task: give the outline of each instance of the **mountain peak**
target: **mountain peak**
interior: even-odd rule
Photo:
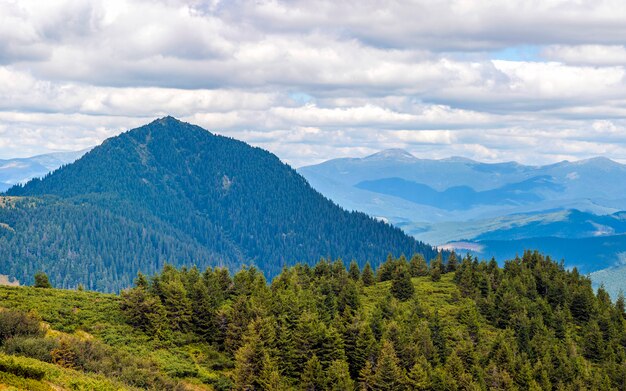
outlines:
[[[397,148],[393,148],[391,149],[386,149],[374,154],[365,157],[364,159],[369,160],[390,160],[409,161],[413,161],[418,159],[406,150]]]
[[[173,124],[187,124],[172,116],[169,115],[164,117],[156,119],[151,123],[154,124],[168,125]]]
[[[618,165],[620,164],[606,157],[600,156],[582,160],[576,163],[583,163],[581,164],[587,163],[601,165]]]
[[[128,286],[137,272],[152,273],[161,268],[164,260],[171,260],[179,266],[195,264],[199,267],[225,265],[237,271],[244,263],[258,266],[269,279],[294,260],[313,260],[330,254],[343,259],[371,260],[375,268],[390,250],[405,254],[422,253],[427,259],[436,256],[435,251],[399,230],[362,214],[345,211],[311,188],[304,178],[269,152],[234,139],[212,134],[201,127],[166,117],[111,138],[74,163],[65,166],[45,177],[8,190],[7,195],[37,197],[42,203],[23,215],[21,222],[10,225],[20,234],[13,236],[15,243],[44,243],[46,254],[33,252],[33,257],[17,255],[7,257],[22,265],[48,259],[49,270],[75,286],[79,277],[90,281],[89,289],[117,290]],[[80,261],[92,266],[87,274],[67,276],[65,272]],[[21,248],[2,237],[0,252]],[[71,236],[49,227],[70,226]],[[37,232],[24,228],[30,221],[38,221]],[[41,241],[53,231],[60,235],[48,241]],[[93,225],[103,229],[91,235]],[[16,275],[20,280],[31,278],[25,274]],[[68,249],[78,256],[67,258]],[[10,264],[6,269],[14,270],[18,267]],[[26,271],[33,270],[33,266],[21,268]],[[36,235],[27,239],[24,235]]]

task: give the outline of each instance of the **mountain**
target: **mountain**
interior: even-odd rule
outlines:
[[[621,253],[621,264],[617,265],[591,273],[589,276],[593,282],[596,289],[603,285],[613,298],[618,298],[620,294],[626,294],[626,288],[624,284],[626,280],[626,263],[626,251]]]
[[[454,157],[437,160],[419,158],[404,150],[392,149],[361,158],[347,158],[335,159],[312,166],[303,167],[298,170],[315,188],[345,208],[362,211],[394,224],[416,238],[448,249],[469,250],[478,257],[508,259],[528,249],[539,249],[558,259],[564,258],[567,266],[576,266],[584,272],[592,272],[622,263],[622,252],[626,250],[626,220],[622,211],[626,210],[626,166],[606,158],[601,157],[573,162],[566,161],[542,166],[527,166],[516,162],[484,163],[460,157]]]
[[[388,178],[359,182],[355,187],[377,193],[391,195],[414,203],[432,206],[437,208],[451,211],[460,210],[467,210],[479,205],[514,205],[541,201],[542,197],[538,194],[543,190],[552,190],[559,191],[562,186],[552,183],[550,176],[538,176],[517,183],[507,184],[492,190],[476,191],[468,186],[454,186],[442,191],[438,191],[424,184],[408,181],[401,178]]]
[[[91,289],[107,291],[128,287],[138,271],[153,273],[167,262],[177,265],[224,266],[237,269],[246,263],[256,265],[270,278],[278,274],[283,267],[299,261],[313,262],[322,257],[340,257],[347,261],[354,258],[363,266],[369,259],[374,265],[389,252],[410,254],[421,253],[429,259],[437,255],[434,249],[406,235],[400,230],[358,212],[349,212],[339,207],[311,188],[305,179],[271,153],[230,138],[214,135],[201,128],[167,117],[107,140],[72,164],[62,167],[48,176],[8,189],[0,207],[0,255],[4,262],[0,271],[23,282],[30,281],[37,270],[45,270],[56,286],[73,287],[80,283]]]
[[[0,159],[0,191],[4,191],[16,184],[20,183],[24,183],[33,178],[37,177],[41,177],[58,168],[66,164],[72,163],[86,153],[89,149],[73,152],[62,152],[39,155],[27,158]]]
[[[626,209],[626,166],[605,158],[596,158],[573,162],[566,161],[546,166],[527,166],[515,162],[493,163],[483,163],[459,157],[438,160],[418,158],[403,150],[386,150],[363,158],[347,158],[335,159],[312,166],[301,167],[298,171],[318,190],[342,206],[364,211],[372,215],[386,217],[391,221],[431,222],[464,221],[479,218],[483,219],[518,213],[542,212],[555,209],[576,209],[597,214],[612,213]]]

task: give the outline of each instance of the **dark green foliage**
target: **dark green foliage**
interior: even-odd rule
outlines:
[[[40,320],[32,314],[17,310],[0,310],[0,345],[1,345],[11,338],[20,337],[39,337],[43,336],[44,332],[40,324]]]
[[[327,382],[327,386],[325,389],[332,391],[348,391],[354,389],[354,382],[351,377],[349,371],[348,364],[343,360],[335,360],[329,365],[328,369]]]
[[[385,262],[381,264],[376,272],[376,275],[379,282],[382,282],[391,280],[396,267],[397,261],[390,252]]]
[[[39,288],[51,288],[52,286],[49,281],[48,275],[41,271],[37,272],[34,276],[35,284],[34,282],[34,287]]]
[[[447,260],[446,267],[446,272],[455,272],[458,266],[458,262],[457,257],[454,251],[452,251],[449,255]]]
[[[320,391],[325,389],[326,383],[326,377],[323,370],[321,365],[316,355],[313,355],[309,361],[308,360],[305,366],[300,379],[300,390],[305,391]]]
[[[431,261],[429,271],[430,276],[432,281],[436,282],[440,280],[443,272],[444,266],[443,266],[441,254],[438,254],[436,258],[432,260]]]
[[[367,258],[379,262],[389,250],[434,256],[434,249],[406,235],[401,230],[375,220],[362,213],[345,211],[311,188],[305,179],[271,153],[236,140],[212,134],[201,128],[167,117],[107,140],[74,163],[64,167],[47,176],[8,190],[7,195],[26,197],[14,202],[14,208],[0,208],[0,222],[8,224],[12,230],[0,230],[0,257],[4,263],[4,272],[23,281],[31,281],[36,269],[46,269],[54,286],[73,288],[82,283],[88,289],[116,291],[129,287],[138,270],[153,275],[168,261],[177,266],[197,264],[202,270],[208,266],[224,265],[235,271],[244,264],[255,264],[269,279],[279,274],[284,266],[299,261],[311,262],[329,254],[363,263]]]
[[[392,295],[397,299],[401,301],[405,301],[413,297],[415,289],[411,280],[411,276],[409,270],[408,265],[405,260],[404,262],[399,262],[393,274],[392,280],[391,291]]]
[[[369,261],[365,264],[362,274],[362,280],[364,285],[366,286],[370,286],[374,284],[375,282],[375,278],[374,273]]]
[[[4,352],[37,358],[85,373],[96,373],[119,380],[125,385],[151,389],[173,389],[179,385],[171,378],[184,378],[193,383],[204,383],[217,389],[292,390],[459,390],[615,390],[624,389],[626,374],[626,324],[622,302],[612,302],[604,289],[594,292],[588,279],[537,253],[529,252],[500,266],[495,262],[480,262],[467,256],[459,263],[455,272],[443,273],[435,283],[427,276],[410,279],[415,291],[413,298],[402,302],[392,294],[396,272],[386,281],[367,286],[355,281],[342,263],[323,260],[313,267],[303,264],[286,269],[269,284],[256,268],[243,268],[232,277],[222,269],[206,269],[165,267],[161,273],[150,278],[139,275],[136,286],[118,296],[86,292],[0,287],[0,304],[16,303],[7,298],[20,291],[37,295],[29,303],[46,303],[40,307],[45,322],[74,331],[60,313],[99,338],[66,335],[50,338],[36,333],[31,336],[11,336],[3,345]],[[103,313],[82,318],[78,315],[90,310],[64,312],[64,308],[82,305],[87,297],[102,303]],[[121,335],[115,333],[100,315],[127,322]],[[410,273],[410,263],[402,258],[390,260],[397,270]],[[131,334],[136,344],[128,349],[112,348],[109,343],[125,344]],[[56,302],[47,301],[50,294],[65,302],[50,313]]]
[[[380,352],[374,377],[374,381],[373,390],[388,391],[405,390],[407,381],[405,374],[401,368],[392,343],[388,341],[384,341]]]
[[[416,277],[427,276],[429,273],[429,269],[427,264],[424,258],[421,254],[414,254],[411,259],[409,263],[410,271],[412,277]]]
[[[358,281],[360,279],[361,273],[359,269],[359,267],[356,261],[352,260],[349,267],[349,272],[350,278],[354,280],[354,281]]]
[[[3,351],[8,354],[29,357],[35,358],[41,361],[48,362],[52,362],[52,357],[51,352],[59,346],[58,341],[55,339],[40,337],[14,337],[5,341],[3,348]]]

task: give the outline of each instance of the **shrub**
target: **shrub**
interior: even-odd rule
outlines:
[[[39,319],[35,315],[21,311],[11,310],[0,311],[0,344],[4,344],[7,339],[15,337],[40,337],[45,333],[41,327]]]
[[[16,355],[34,358],[38,360],[50,363],[53,361],[51,352],[59,347],[59,342],[55,339],[40,337],[13,337],[5,341],[4,348],[5,353],[12,355]]]
[[[41,288],[52,288],[52,286],[49,281],[49,279],[46,273],[42,272],[37,272],[34,277],[35,281],[34,287]]]

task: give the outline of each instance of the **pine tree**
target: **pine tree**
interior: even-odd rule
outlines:
[[[370,286],[374,284],[375,282],[375,278],[373,270],[370,265],[369,260],[365,265],[362,273],[362,277],[363,285],[366,286]]]
[[[46,273],[40,271],[35,274],[34,278],[35,280],[34,287],[39,288],[52,288],[52,286]]]
[[[167,316],[173,329],[175,329],[186,332],[191,324],[192,314],[193,313],[191,300],[187,296],[187,292],[180,278],[174,278],[161,284],[162,300],[167,312]]]
[[[434,316],[432,321],[430,325],[430,329],[432,337],[432,343],[438,358],[442,363],[447,356],[446,352],[447,348],[446,339],[441,321],[438,310],[435,310]]]
[[[428,266],[424,258],[421,254],[414,254],[409,263],[410,271],[412,277],[428,276],[429,272]]]
[[[334,391],[349,391],[354,390],[354,382],[350,376],[348,365],[344,360],[334,360],[330,365],[327,371],[328,376],[327,383],[327,390]]]
[[[129,290],[123,291],[120,296],[120,308],[126,316],[128,323],[158,338],[163,338],[171,326],[167,320],[167,313],[165,308],[158,297],[148,292],[146,289],[137,287]]]
[[[148,289],[149,285],[148,280],[144,274],[140,272],[138,272],[134,282],[135,287],[139,288]]]
[[[587,324],[584,330],[584,337],[583,341],[584,353],[585,357],[595,362],[600,362],[603,356],[605,344],[602,333],[596,321],[592,321]]]
[[[623,317],[626,315],[626,300],[625,300],[623,291],[620,290],[618,297],[615,304],[615,307],[619,315]]]
[[[361,273],[359,269],[359,267],[356,261],[352,260],[349,267],[349,274],[350,278],[354,281],[358,281],[360,277]]]
[[[258,383],[259,383],[261,389],[265,391],[288,391],[289,388],[280,373],[277,364],[272,360],[267,352],[265,352],[262,364],[262,369],[260,374]]]
[[[302,373],[300,380],[300,389],[303,391],[321,391],[325,389],[326,379],[325,375],[320,362],[315,354],[307,362]]]
[[[432,368],[430,364],[426,358],[421,354],[409,373],[408,376],[410,388],[413,390],[420,391],[430,390],[431,386],[430,373],[432,372]]]
[[[365,365],[359,372],[359,389],[363,391],[371,391],[376,389],[376,380],[374,371],[372,363],[368,360]]]
[[[378,359],[374,380],[374,389],[384,391],[393,391],[406,389],[407,380],[405,375],[399,365],[398,359],[392,343],[389,341],[383,341],[382,347]]]
[[[458,266],[458,262],[457,257],[454,251],[452,251],[449,255],[447,262],[446,268],[446,272],[454,272],[456,271]]]
[[[389,253],[385,262],[380,265],[376,273],[379,282],[387,281],[392,279],[393,273],[396,265],[396,261],[391,253]]]
[[[430,268],[430,274],[431,280],[435,282],[440,281],[442,272],[442,268],[443,268],[441,260],[441,255],[439,254],[436,258],[431,261]]]
[[[404,264],[399,264],[394,272],[392,280],[391,291],[392,295],[397,299],[401,301],[405,301],[413,297],[415,289],[411,280],[411,277],[408,268],[403,265]]]
[[[260,382],[261,375],[266,354],[259,334],[254,324],[250,324],[242,345],[235,354],[235,368],[233,374],[236,390],[249,390],[262,389]]]
[[[369,364],[371,365],[375,357],[377,348],[376,340],[371,329],[367,324],[363,324],[360,329],[356,341],[356,346],[353,360],[351,362],[354,368],[353,373],[358,373]]]
[[[436,355],[436,351],[435,347],[433,343],[432,334],[431,330],[427,321],[424,320],[420,322],[415,330],[413,337],[414,345],[416,347],[418,355],[422,355],[429,360],[433,361]]]

